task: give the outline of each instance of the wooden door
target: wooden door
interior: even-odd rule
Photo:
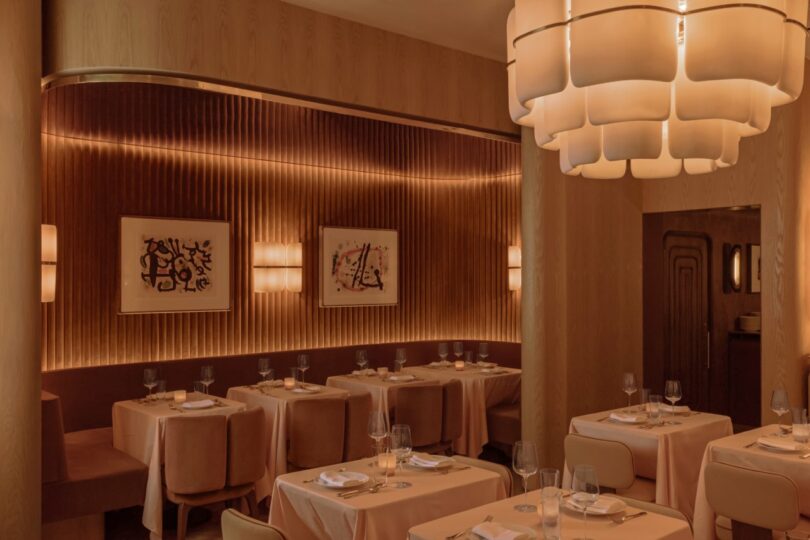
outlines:
[[[663,271],[664,324],[663,371],[664,379],[677,379],[682,382],[683,402],[698,410],[709,410],[710,378],[711,361],[710,354],[710,331],[711,311],[710,307],[711,243],[707,234],[669,231],[664,236],[664,266]]]

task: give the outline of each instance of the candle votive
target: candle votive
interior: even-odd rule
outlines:
[[[295,388],[296,384],[296,379],[293,377],[288,377],[284,378],[284,388],[290,390]]]
[[[177,403],[181,404],[185,402],[187,398],[187,391],[185,390],[178,390],[174,392],[174,402]]]
[[[377,370],[378,375],[382,377],[384,377],[388,375],[389,371],[388,367],[378,367]]]
[[[465,364],[464,360],[456,360],[454,363],[455,369],[459,371],[464,370],[465,366]]]
[[[378,455],[377,460],[377,464],[380,469],[382,469],[386,476],[390,476],[394,475],[397,464],[397,458],[395,454],[388,452],[383,452]]]

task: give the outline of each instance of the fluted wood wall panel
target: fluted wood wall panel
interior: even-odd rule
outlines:
[[[57,301],[43,305],[42,366],[44,370],[110,364],[386,342],[449,338],[520,341],[519,294],[506,290],[506,246],[519,243],[520,154],[519,145],[362,119],[245,98],[167,87],[131,84],[93,84],[52,89],[43,95],[43,222],[57,224],[59,235]],[[233,298],[231,312],[136,315],[119,315],[118,220],[123,215],[229,220],[232,224]],[[394,307],[318,308],[318,228],[322,225],[392,228],[400,231],[400,304]],[[251,289],[252,244],[256,241],[304,242],[304,293],[254,294]]]

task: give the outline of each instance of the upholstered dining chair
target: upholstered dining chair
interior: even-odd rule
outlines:
[[[442,428],[440,445],[442,450],[449,453],[452,453],[454,441],[461,436],[462,432],[463,412],[463,389],[461,381],[457,379],[452,379],[442,384],[442,396],[443,400],[442,417]]]
[[[373,406],[372,397],[369,392],[351,392],[346,400],[346,404],[343,461],[347,462],[369,457],[373,454],[371,442],[368,433],[368,419]]]
[[[395,413],[395,424],[405,424],[410,425],[413,449],[431,452],[440,450],[440,444],[442,436],[443,390],[442,385],[434,384],[432,385],[410,385],[401,387],[397,391]]]
[[[288,537],[280,530],[268,524],[244,515],[233,509],[226,509],[221,516],[221,525],[223,540],[288,540]]]
[[[576,465],[585,464],[595,467],[600,486],[612,491],[619,495],[642,501],[655,502],[655,482],[641,477],[636,477],[632,453],[626,445],[620,442],[599,439],[576,434],[568,434],[564,442],[566,463],[568,468],[572,473]]]
[[[256,407],[232,414],[228,418],[228,459],[226,484],[229,489],[241,492],[246,491],[245,495],[239,495],[247,500],[252,516],[258,516],[258,511],[255,490],[255,485],[264,475],[266,471],[267,445],[266,427],[264,410],[260,407]]]
[[[293,470],[308,469],[341,463],[343,459],[344,447],[346,406],[345,399],[330,397],[294,400],[289,403],[288,426],[288,449],[287,454],[288,466]]]
[[[709,503],[717,515],[716,531],[719,539],[732,538],[736,540],[772,540],[774,531],[785,532],[795,529],[801,522],[798,505],[798,488],[792,480],[782,475],[739,467],[715,462],[707,464],[704,471],[705,493]],[[806,529],[806,524],[803,524],[802,529]]]

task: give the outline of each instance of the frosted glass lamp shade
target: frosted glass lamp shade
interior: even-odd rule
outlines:
[[[282,243],[278,243],[254,242],[253,261],[253,267],[277,267],[286,266],[287,256],[287,246]]]
[[[253,268],[253,288],[255,293],[264,293],[279,292],[285,290],[286,286],[286,268]]]
[[[41,227],[41,262],[56,263],[57,261],[57,226],[44,224]]]
[[[508,246],[508,268],[520,268],[522,263],[522,254],[520,246]]]
[[[57,267],[53,264],[41,264],[41,303],[47,303],[55,301],[56,289]]]
[[[302,273],[303,253],[303,247],[301,243],[284,244],[280,243],[256,242],[254,246],[253,259],[253,289],[255,293],[265,293],[280,292],[286,290],[292,292],[301,292],[303,279]]]
[[[57,275],[57,228],[53,225],[41,224],[41,303],[47,303],[55,301]]]
[[[509,268],[508,271],[508,287],[510,291],[515,291],[521,289],[522,283],[521,268]]]

